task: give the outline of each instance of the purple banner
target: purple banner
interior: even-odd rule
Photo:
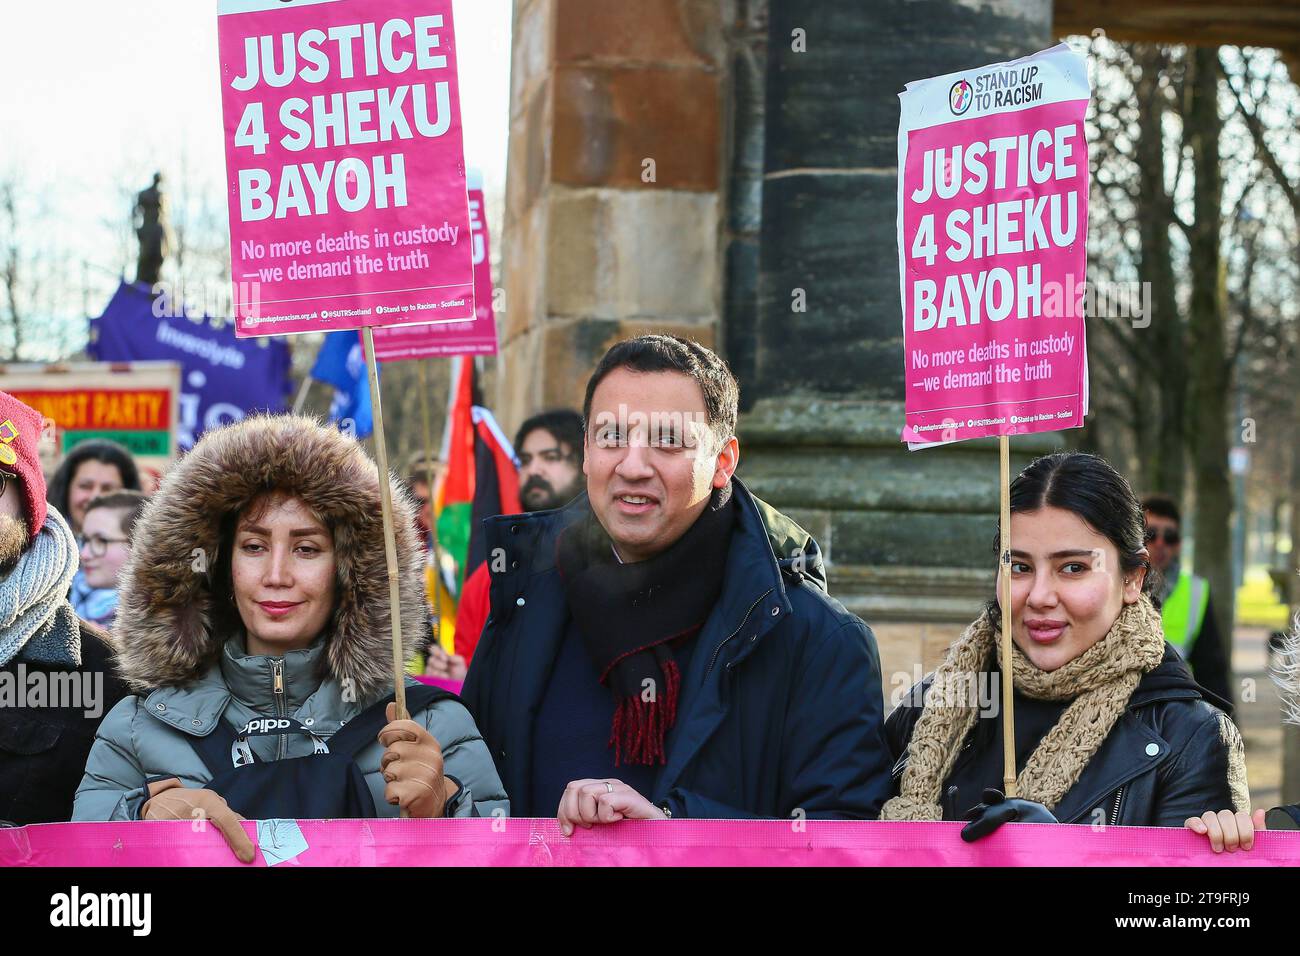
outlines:
[[[99,362],[161,360],[178,362],[182,367],[178,436],[179,448],[187,451],[204,431],[239,420],[252,411],[284,411],[290,387],[290,355],[286,343],[280,338],[236,339],[233,322],[187,315],[180,303],[169,301],[165,294],[156,298],[147,286],[123,282],[99,318],[92,320],[88,355]]]

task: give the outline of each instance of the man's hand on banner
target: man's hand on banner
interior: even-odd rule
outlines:
[[[581,779],[568,783],[560,802],[557,817],[564,836],[571,836],[576,825],[588,829],[595,825],[615,823],[625,819],[662,820],[667,818],[662,810],[630,786],[614,779]]]
[[[427,651],[427,656],[424,674],[430,676],[452,681],[464,681],[468,670],[468,666],[463,656],[454,654],[449,656],[441,646],[431,643]]]
[[[148,784],[149,799],[141,809],[141,820],[211,820],[237,858],[244,863],[251,863],[255,859],[256,851],[253,843],[239,823],[245,819],[233,811],[220,795],[211,790],[185,787],[177,777]]]
[[[412,818],[430,818],[443,816],[447,800],[458,790],[457,784],[445,777],[442,752],[439,743],[425,727],[410,719],[396,720],[396,704],[390,702],[385,710],[389,723],[379,732],[378,739],[385,751],[381,758],[381,770],[386,781],[385,796],[388,803],[406,809]]]
[[[968,822],[961,832],[962,840],[972,842],[988,835],[1007,822],[1038,823],[1058,823],[1057,818],[1043,804],[1019,798],[1008,798],[999,790],[990,788],[983,791],[983,801],[971,809],[964,817]]]

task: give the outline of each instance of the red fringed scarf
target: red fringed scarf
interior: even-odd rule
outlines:
[[[616,701],[608,746],[615,748],[615,764],[664,764],[666,733],[675,723],[682,679],[671,645],[696,638],[721,594],[731,534],[736,522],[730,484],[714,493],[709,505],[687,532],[666,551],[646,561],[626,564],[618,562],[611,541],[593,515],[563,531],[557,545],[557,564],[564,584],[568,605],[587,649]]]

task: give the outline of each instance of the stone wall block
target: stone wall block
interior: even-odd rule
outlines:
[[[716,317],[718,281],[718,195],[710,193],[665,192],[647,188],[617,192],[611,206],[610,233],[607,240],[613,252],[613,280],[619,316]]]
[[[508,231],[502,257],[508,266],[504,271],[504,284],[506,295],[504,319],[499,319],[499,330],[504,345],[528,330],[541,324],[544,318],[546,270],[548,260],[545,244],[549,209],[546,203],[537,203]]]
[[[552,181],[571,185],[626,187],[712,191],[718,188],[720,120],[718,75],[700,70],[659,68],[623,68],[557,65],[555,72],[555,109]],[[647,160],[654,160],[654,182],[646,183]]]
[[[511,108],[512,118],[518,115],[552,67],[554,56],[555,12],[556,0],[530,0],[525,4],[516,4],[515,19],[512,38],[511,84]]]
[[[557,0],[555,57],[556,63],[638,63],[698,67],[714,64],[718,45],[717,28],[709,23],[717,18],[704,16],[699,8],[705,0],[638,0],[634,3],[621,0]]]

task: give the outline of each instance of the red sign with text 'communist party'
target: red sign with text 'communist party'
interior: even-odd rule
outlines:
[[[1086,262],[1089,161],[1084,124],[1090,93],[1085,61],[1063,44],[1032,56],[908,84],[900,99],[898,230],[906,383],[904,439],[912,449],[972,438],[1081,427],[1089,405],[1083,301]]]
[[[246,336],[472,320],[474,316],[473,271],[451,0],[220,0],[218,21],[237,333]]]

